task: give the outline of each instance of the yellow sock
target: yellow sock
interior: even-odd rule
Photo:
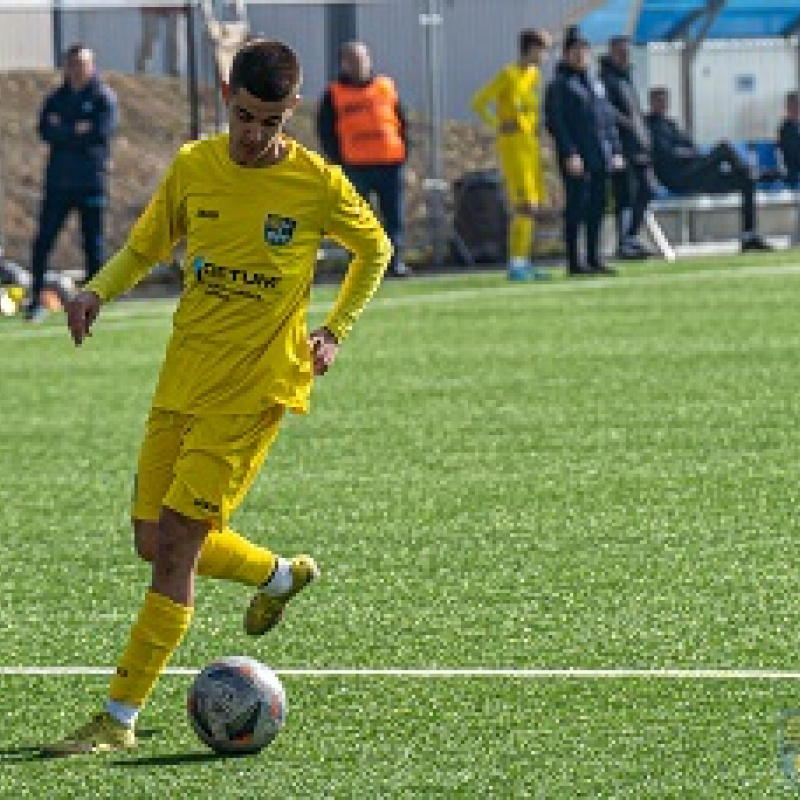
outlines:
[[[229,528],[221,530],[211,530],[204,541],[197,566],[197,574],[207,577],[229,580],[251,586],[257,586],[267,580],[275,567],[276,557],[273,553],[256,545]]]
[[[533,218],[522,214],[515,214],[512,218],[509,231],[509,256],[511,259],[518,258],[528,260],[530,256],[533,228]]]
[[[131,631],[128,644],[118,664],[116,673],[112,679],[110,689],[110,700],[139,708],[143,705],[172,654],[179,644],[189,627],[193,612],[193,608],[177,604],[165,596],[148,590],[138,618]]]

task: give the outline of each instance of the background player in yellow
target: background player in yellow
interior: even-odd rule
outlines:
[[[228,519],[259,470],[286,410],[306,412],[313,375],[324,374],[334,361],[339,345],[381,280],[392,253],[389,241],[369,208],[339,171],[286,136],[282,130],[298,102],[301,71],[295,52],[279,41],[253,40],[236,53],[230,76],[229,133],[185,145],[179,152],[124,247],[67,307],[68,327],[77,346],[84,341],[103,304],[135,285],[157,261],[168,257],[179,238],[186,241],[186,276],[139,457],[132,513],[137,553],[152,563],[152,581],[113,678],[105,709],[65,738],[42,748],[50,755],[70,755],[133,747],[136,716],[191,622],[195,574],[236,581],[257,589],[245,614],[245,631],[257,636],[278,623],[286,602],[319,574],[315,562],[307,555],[283,560],[228,528]],[[307,335],[306,318],[317,249],[323,234],[337,239],[356,255],[324,326]]]
[[[508,275],[511,280],[548,279],[549,275],[542,270],[533,268],[529,261],[537,209],[545,202],[546,196],[539,138],[539,119],[540,95],[543,85],[540,67],[552,42],[550,35],[544,29],[523,30],[519,37],[519,59],[503,68],[494,78],[474,95],[471,108],[497,132],[497,149],[512,212],[509,233],[509,266]]]

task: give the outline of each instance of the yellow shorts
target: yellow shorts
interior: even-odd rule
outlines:
[[[146,424],[146,432],[140,452],[133,494],[132,515],[135,520],[157,521],[164,506],[193,519],[208,520],[214,525],[225,526],[230,515],[241,502],[256,476],[276,436],[285,411],[284,406],[274,406],[261,415],[220,415],[198,416],[156,408],[152,409]]]
[[[545,203],[546,197],[544,178],[540,152],[538,146],[522,141],[516,136],[500,136],[497,146],[501,167],[511,205],[541,205]]]

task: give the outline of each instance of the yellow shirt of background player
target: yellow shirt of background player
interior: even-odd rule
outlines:
[[[241,168],[229,159],[227,134],[187,144],[179,152],[147,208],[131,231],[127,246],[152,263],[169,258],[176,240],[186,237],[184,289],[173,319],[174,326],[152,405],[192,414],[257,414],[275,403],[299,411],[306,411],[312,380],[311,356],[307,339],[306,317],[318,247],[324,232],[350,249],[357,256],[386,249],[385,235],[370,209],[336,168],[290,139],[286,159],[265,169]],[[348,278],[350,307],[335,307],[326,324],[341,339],[377,282],[369,275],[361,288],[353,275]]]
[[[530,137],[538,136],[539,120],[539,94],[541,86],[541,72],[535,65],[523,69],[518,63],[511,63],[505,67],[487,84],[474,95],[471,108],[489,125],[498,130],[505,125],[512,123],[516,125],[516,132]]]

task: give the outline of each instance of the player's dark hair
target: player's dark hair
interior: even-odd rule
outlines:
[[[649,94],[651,101],[655,98],[661,96],[668,97],[669,93],[667,87],[663,86],[655,86],[650,89]]]
[[[549,33],[543,29],[527,29],[520,32],[519,37],[519,51],[521,55],[526,54],[532,47],[540,47],[545,48],[551,46],[552,39]]]
[[[240,87],[260,100],[267,102],[278,102],[292,96],[297,92],[302,80],[302,73],[298,57],[293,49],[280,41],[263,39],[253,39],[242,46],[234,57],[229,78],[230,92],[232,96]]]
[[[786,98],[786,102],[800,102],[800,93],[796,90],[792,90],[787,93]]]

